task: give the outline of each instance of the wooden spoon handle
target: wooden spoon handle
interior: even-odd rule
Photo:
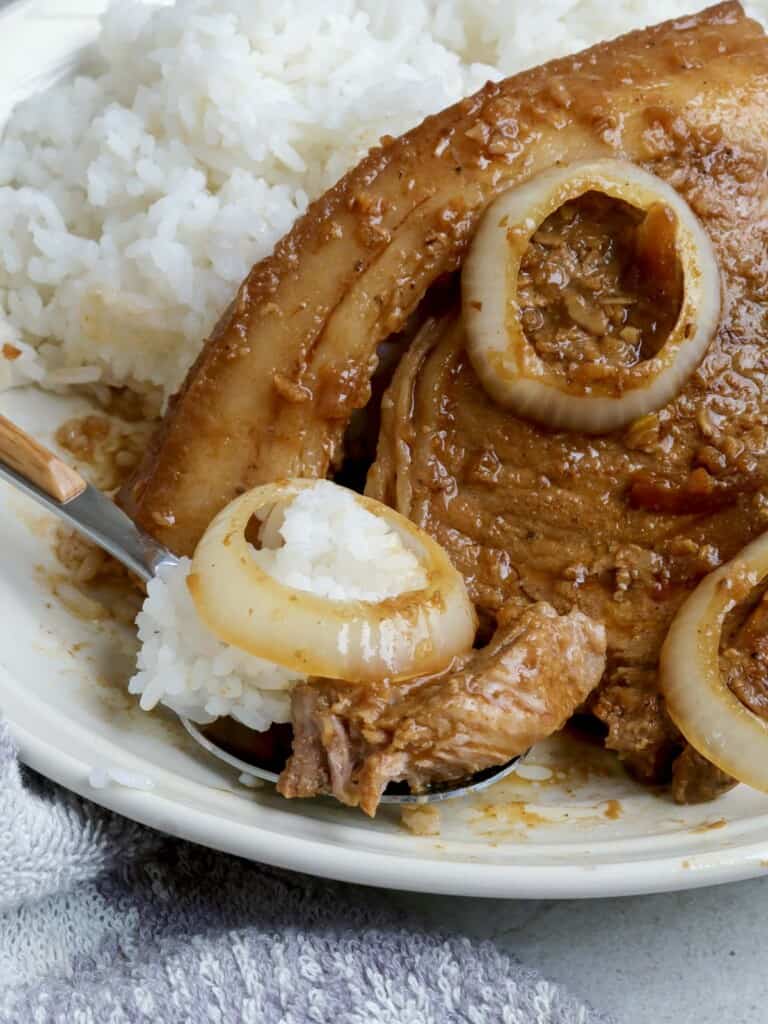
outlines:
[[[78,496],[86,489],[87,483],[76,471],[6,418],[0,415],[0,460],[34,484],[48,495],[63,504]]]

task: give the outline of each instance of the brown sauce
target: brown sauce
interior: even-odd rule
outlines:
[[[674,216],[664,207],[652,207],[647,214],[627,203],[597,192],[588,192],[560,207],[544,221],[533,237],[521,263],[518,284],[523,329],[542,360],[574,382],[588,384],[649,358],[659,350],[675,323],[680,307],[679,266],[674,255],[665,280],[662,265],[670,236],[674,247]]]
[[[151,421],[138,420],[123,422],[103,414],[93,413],[85,416],[69,419],[60,425],[55,436],[57,443],[83,467],[90,482],[103,491],[112,492],[124,482],[137,464],[145,448],[153,425]]]
[[[65,572],[64,578],[55,573],[50,578],[51,589],[63,605],[83,619],[111,619],[128,624],[134,621],[142,603],[143,587],[119,562],[97,545],[69,527],[58,524],[53,535],[53,553]],[[135,466],[146,443],[152,424],[138,417],[140,398],[134,402],[126,393],[112,388],[110,393],[126,418],[122,421],[111,416],[95,413],[66,420],[58,428],[55,435],[57,443],[75,462],[90,482],[105,492],[112,492],[123,482]],[[137,419],[129,420],[132,411],[136,411]]]

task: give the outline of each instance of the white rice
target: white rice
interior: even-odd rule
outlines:
[[[136,620],[141,645],[136,672],[129,684],[130,693],[141,694],[141,707],[149,711],[159,702],[199,723],[210,722],[219,716],[230,715],[251,728],[264,731],[271,723],[290,720],[289,689],[306,677],[221,642],[198,617],[186,584],[192,562],[183,558],[177,566],[166,568],[148,585],[148,596]],[[252,556],[268,572],[285,585],[335,600],[377,601],[426,585],[425,571],[387,523],[360,507],[350,492],[324,480],[300,494],[290,505],[266,518],[261,537],[263,547]]]
[[[260,537],[263,547],[252,555],[263,570],[287,586],[333,600],[379,601],[410,590],[420,589],[426,585],[426,574],[416,556],[405,547],[399,536],[384,520],[361,507],[352,492],[325,480],[320,480],[313,486],[299,493],[287,507],[277,508],[265,520]]]
[[[156,8],[121,1],[106,15],[98,45],[98,69],[17,107],[0,145],[0,388],[31,380],[57,387],[100,380],[167,395],[176,388],[209,329],[252,263],[267,254],[311,198],[331,184],[384,133],[397,134],[486,81],[619,33],[699,8],[705,0],[517,0],[406,0],[389,4],[370,0],[179,0],[176,6]],[[10,362],[1,355],[7,342],[24,342],[23,356]],[[768,0],[751,8],[765,15]]]

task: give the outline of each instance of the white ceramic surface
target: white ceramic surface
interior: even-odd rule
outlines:
[[[768,865],[768,798],[742,787],[711,805],[684,809],[631,783],[610,756],[567,740],[556,740],[533,752],[528,761],[551,771],[546,781],[512,778],[480,797],[450,804],[443,811],[440,838],[416,838],[402,829],[394,812],[383,813],[373,822],[326,801],[285,802],[268,790],[246,790],[225,770],[202,755],[170,717],[142,714],[124,690],[134,648],[131,633],[110,621],[86,622],[74,615],[55,593],[55,565],[50,551],[51,523],[35,506],[0,483],[0,712],[10,721],[26,763],[68,787],[122,813],[173,834],[247,857],[325,876],[402,889],[484,896],[574,897],[648,892],[705,885],[762,874]],[[0,15],[0,95],[6,103],[71,68],[97,25],[84,11],[102,6],[94,0],[52,3],[17,3]],[[0,395],[0,409],[42,438],[85,404],[26,391]],[[114,765],[151,776],[155,788],[147,793],[117,786],[93,791],[87,783],[91,767]]]

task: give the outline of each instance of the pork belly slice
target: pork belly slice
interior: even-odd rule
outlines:
[[[285,797],[305,797],[329,792],[342,802],[374,815],[383,792],[390,781],[407,781],[415,793],[437,783],[461,779],[490,767],[506,763],[561,727],[596,686],[605,666],[605,630],[577,611],[560,617],[551,606],[540,602],[517,614],[516,610],[501,611],[495,635],[485,648],[468,653],[444,675],[397,684],[366,687],[321,680],[300,685],[293,693],[294,750],[277,786]]]
[[[214,515],[243,489],[288,476],[324,476],[340,462],[343,432],[353,411],[367,403],[377,344],[402,326],[434,281],[459,267],[482,211],[498,193],[557,163],[610,155],[638,162],[680,188],[700,215],[708,213],[722,235],[733,234],[745,254],[757,248],[751,240],[763,230],[754,191],[764,174],[768,127],[768,46],[760,26],[745,17],[738,3],[725,3],[695,15],[632,34],[486,87],[399,138],[382,144],[314,204],[269,257],[253,268],[200,354],[132,481],[124,488],[119,501],[139,524],[180,555],[189,553]],[[706,174],[716,174],[717,188],[706,188]]]

